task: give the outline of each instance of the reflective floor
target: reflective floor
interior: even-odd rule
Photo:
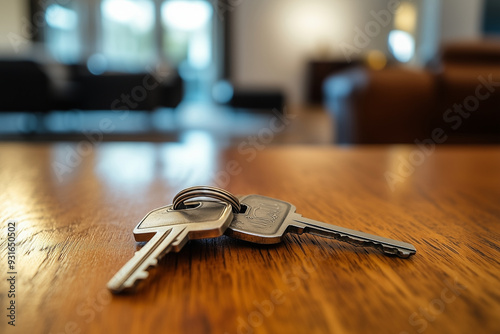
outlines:
[[[333,140],[333,125],[330,115],[322,107],[288,108],[281,112],[276,110],[256,111],[226,107],[197,102],[184,102],[175,109],[159,109],[152,112],[134,111],[54,111],[44,115],[29,113],[0,113],[0,140],[69,141],[87,140],[92,141],[133,141],[180,142],[193,135],[203,135],[208,137],[219,145],[237,145],[245,140],[261,142],[265,144],[330,144]]]

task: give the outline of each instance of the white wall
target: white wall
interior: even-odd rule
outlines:
[[[386,9],[391,0],[236,0],[237,5],[233,12],[232,33],[232,53],[233,63],[231,79],[239,87],[275,87],[284,89],[289,104],[299,104],[304,102],[306,64],[308,60],[322,57],[341,60],[345,58],[340,47],[341,43],[353,44],[356,36],[354,29],[359,26],[363,31],[368,22],[373,22],[374,18],[369,12]],[[419,43],[422,48],[419,52],[422,59],[427,60],[439,49],[439,44],[444,41],[479,37],[481,32],[483,0],[414,0],[420,3],[429,2],[433,6],[426,6],[433,12],[434,3],[441,1],[442,5],[440,13],[422,13],[432,24],[427,23],[426,29],[422,29]],[[361,51],[377,49],[387,53],[387,34],[392,24],[370,39],[370,43]]]
[[[241,0],[233,12],[232,33],[232,53],[233,63],[231,79],[238,87],[277,87],[285,90],[289,104],[299,104],[304,101],[306,60],[324,57],[331,59],[346,59],[339,45],[342,43],[354,45],[355,31],[356,26],[364,31],[366,23],[375,20],[370,13],[371,9],[377,11],[387,8],[387,0],[253,0]],[[360,54],[371,49],[387,50],[386,39],[388,26],[375,36],[370,38],[367,46],[361,50]]]
[[[18,36],[22,36],[22,21],[28,19],[28,14],[27,1],[21,0],[0,0],[0,53],[4,55],[7,54],[16,54],[9,37],[12,38],[12,32]],[[27,47],[26,38],[20,46],[19,51]]]
[[[476,38],[481,36],[483,9],[484,4],[483,0],[441,0],[442,4],[441,17],[441,41],[447,41],[461,39]]]

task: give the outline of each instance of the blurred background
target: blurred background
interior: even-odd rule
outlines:
[[[182,141],[189,137],[196,143],[210,140],[217,145],[237,145],[254,137],[266,144],[351,144],[412,143],[431,140],[437,143],[500,143],[500,0],[308,0],[0,0],[0,139],[36,141]]]

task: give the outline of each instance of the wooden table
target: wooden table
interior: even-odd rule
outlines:
[[[500,333],[500,147],[441,147],[427,156],[414,148],[405,146],[348,148],[344,147],[268,147],[259,151],[218,150],[209,144],[97,143],[34,144],[13,143],[0,145],[0,202],[1,242],[0,269],[1,333],[375,333]],[[335,240],[306,235],[290,235],[280,245],[258,246],[224,237],[188,243],[181,252],[167,255],[141,291],[133,295],[111,296],[105,284],[139,247],[134,240],[131,230],[149,210],[169,203],[179,190],[194,184],[219,184],[235,194],[257,193],[293,202],[304,216],[414,244],[419,252],[408,260],[385,256],[375,250],[359,248]],[[7,242],[8,222],[15,222],[15,275],[8,274]],[[15,328],[7,324],[11,299],[15,302]],[[16,298],[10,298],[8,292],[14,286]]]

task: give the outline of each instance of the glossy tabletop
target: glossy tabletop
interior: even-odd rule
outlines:
[[[0,273],[1,333],[363,333],[500,333],[500,146],[442,147],[426,152],[411,146],[349,147],[277,146],[219,149],[203,137],[180,143],[68,143],[46,144],[0,143]],[[178,253],[168,254],[151,274],[143,289],[132,295],[114,296],[106,290],[106,283],[141,246],[134,241],[132,229],[150,210],[171,203],[173,196],[185,187],[201,184],[221,186],[236,194],[260,194],[292,202],[303,216],[357,230],[411,243],[417,248],[417,254],[408,259],[385,256],[377,251],[311,235],[288,235],[282,244],[258,246],[226,237],[190,242]]]

